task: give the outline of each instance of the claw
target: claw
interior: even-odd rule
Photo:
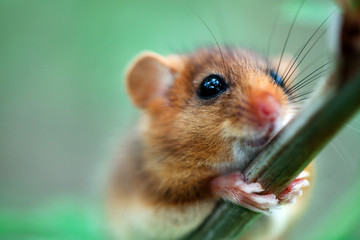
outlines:
[[[244,176],[241,172],[236,172],[225,176],[221,176],[217,178],[212,181],[212,190],[215,195],[239,205],[254,211],[267,214],[274,208],[278,206],[279,201],[274,194],[263,195],[260,193],[264,191],[260,183],[246,183],[244,180]]]
[[[280,204],[284,204],[291,203],[295,202],[296,197],[302,195],[302,189],[309,186],[310,184],[310,182],[305,178],[309,177],[309,173],[305,171],[301,172],[298,177],[291,183],[289,185],[284,191],[280,193],[278,197]]]
[[[309,181],[305,178],[309,177],[309,172],[303,171],[283,192],[279,194],[278,198],[273,194],[266,194],[268,195],[261,194],[264,190],[260,183],[246,183],[244,175],[238,171],[231,174],[219,177],[213,180],[211,184],[211,188],[215,196],[217,196],[249,209],[253,211],[268,214],[270,213],[272,209],[279,208],[279,206],[284,204],[293,203],[297,196],[301,196],[304,188],[310,185]]]

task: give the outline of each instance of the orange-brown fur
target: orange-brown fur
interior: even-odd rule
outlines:
[[[144,115],[140,124],[140,130],[136,130],[136,135],[127,152],[123,153],[121,163],[116,169],[110,188],[110,213],[121,203],[125,207],[132,204],[134,199],[147,207],[173,207],[178,208],[197,204],[208,201],[216,201],[210,189],[210,181],[219,175],[232,170],[231,167],[234,160],[233,145],[235,141],[250,140],[257,137],[257,127],[262,124],[253,120],[252,105],[265,94],[270,94],[279,102],[282,108],[281,114],[284,116],[293,110],[282,88],[274,83],[268,73],[268,68],[273,66],[254,53],[234,48],[222,48],[221,52],[216,48],[204,48],[193,53],[165,58],[151,56],[149,61],[138,62],[134,65],[141,65],[147,72],[137,72],[136,66],[131,66],[127,78],[127,85],[130,96],[135,105],[142,109]],[[197,89],[202,80],[210,74],[220,74],[229,82],[229,90],[213,99],[204,100],[197,97]],[[164,82],[156,79],[164,76]],[[239,113],[243,108],[247,111]]]

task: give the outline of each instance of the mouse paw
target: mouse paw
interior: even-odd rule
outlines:
[[[217,196],[230,201],[234,203],[242,206],[253,211],[268,214],[270,213],[271,209],[278,207],[279,201],[274,194],[269,194],[265,195],[261,194],[264,190],[260,183],[246,183],[245,178],[243,174],[239,172],[236,172],[228,175],[222,176],[217,178],[212,181],[211,186],[213,193]]]
[[[280,205],[281,204],[286,204],[295,202],[297,196],[301,196],[302,194],[303,188],[308,187],[310,184],[308,180],[306,179],[309,177],[309,173],[305,171],[304,171],[300,173],[301,174],[280,193],[278,197]]]

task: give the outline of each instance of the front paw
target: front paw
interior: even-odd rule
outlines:
[[[280,193],[278,197],[279,201],[280,204],[284,204],[293,203],[295,200],[297,196],[301,196],[303,191],[303,188],[308,187],[310,184],[308,180],[309,174],[306,170],[300,173],[300,174],[291,184]]]
[[[268,214],[271,209],[278,207],[279,201],[274,194],[261,194],[264,190],[259,183],[246,183],[245,179],[243,174],[239,172],[235,172],[228,175],[218,177],[211,182],[211,188],[213,193],[217,196],[234,203],[242,206],[253,211]]]

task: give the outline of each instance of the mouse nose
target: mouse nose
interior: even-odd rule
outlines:
[[[259,92],[254,93],[251,97],[251,106],[252,112],[258,122],[259,125],[264,125],[275,122],[278,117],[279,117],[281,108],[280,103],[270,92],[265,91],[261,91]]]

